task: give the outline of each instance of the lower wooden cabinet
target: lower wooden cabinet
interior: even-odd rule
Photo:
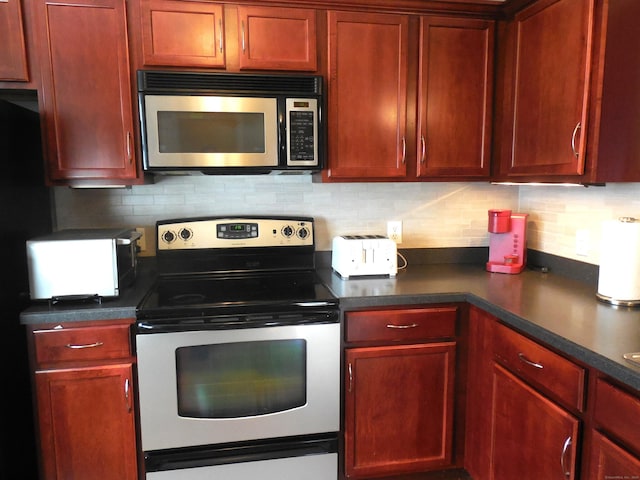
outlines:
[[[584,426],[584,398],[586,373],[581,366],[508,327],[499,323],[497,318],[475,307],[470,307],[469,365],[467,391],[467,413],[465,429],[465,467],[475,480],[570,480],[580,478],[582,430]]]
[[[347,313],[347,340],[378,344],[345,349],[345,422],[344,426],[345,444],[345,475],[350,478],[360,478],[418,472],[442,468],[452,464],[455,381],[456,342],[453,336],[455,331],[456,308],[412,309]],[[439,336],[446,335],[451,339],[428,340],[429,332],[428,325],[435,326],[440,323],[447,327],[431,329],[431,335]]]
[[[85,326],[81,323],[37,326],[28,328],[34,383],[36,413],[39,436],[41,480],[138,480],[138,475],[133,378],[134,359],[131,355],[129,328],[131,321],[125,320],[113,323]]]
[[[576,478],[576,449],[579,442],[580,421],[562,408],[539,393],[500,365],[495,364],[492,381],[493,398],[491,408],[491,444],[489,452],[491,463],[491,474],[489,478],[493,480],[510,480],[571,479]]]
[[[617,445],[600,433],[594,431],[591,446],[589,472],[585,478],[589,480],[635,479],[640,476],[640,457],[635,456]]]
[[[36,372],[36,393],[38,400],[38,412],[43,472],[45,479],[112,480],[137,480],[137,470],[135,432],[135,424],[133,416],[132,381],[133,375],[131,363],[112,365]]]
[[[615,385],[603,378],[597,378],[592,393],[593,418],[594,422],[589,457],[588,474],[585,478],[589,480],[632,479],[640,477],[640,395],[634,394]]]

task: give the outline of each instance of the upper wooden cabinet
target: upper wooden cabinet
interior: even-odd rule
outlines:
[[[328,165],[327,174],[329,179],[403,178],[407,171],[407,150],[411,148],[407,135],[407,92],[409,25],[409,17],[401,15],[332,11],[328,15],[329,54],[328,117]]]
[[[317,70],[316,10],[310,9],[282,8],[246,6],[238,6],[239,60],[240,69],[311,71]]]
[[[488,177],[490,173],[493,89],[494,21],[427,16],[420,19],[420,69],[418,97],[417,176],[423,179],[449,177]]]
[[[223,9],[223,5],[210,2],[181,0],[141,0],[140,5],[143,63],[149,65],[203,67],[224,67],[225,63]]]
[[[0,0],[0,45],[3,45],[0,49],[0,81],[29,81],[27,62],[27,57],[25,33],[22,10],[21,0]]]
[[[436,16],[419,17],[384,14],[367,14],[348,12],[329,12],[329,156],[326,180],[428,180],[488,178],[490,173],[491,109],[493,98],[493,65],[494,21]],[[419,49],[412,48],[419,36]]]
[[[499,179],[518,181],[539,181],[593,183],[640,180],[640,137],[636,132],[640,117],[640,94],[637,87],[640,81],[640,59],[631,53],[640,49],[640,38],[635,31],[640,12],[640,2],[597,2],[593,0],[539,0],[515,15],[512,21],[505,23],[499,39],[501,60],[496,115],[496,161]]]
[[[137,173],[127,35],[125,0],[33,0],[39,44],[42,82],[40,93],[48,179],[51,184],[67,185],[82,184],[114,184],[136,183]]]
[[[140,25],[143,66],[190,67],[204,67],[231,70],[261,70],[316,71],[317,65],[316,11],[312,9],[284,8],[236,5],[193,0],[140,0]]]
[[[507,108],[510,113],[513,131],[510,156],[504,159],[502,171],[510,175],[542,174],[555,175],[580,175],[584,173],[587,112],[586,102],[589,83],[590,59],[587,42],[591,37],[593,6],[592,0],[540,0],[535,4],[516,15],[513,26],[514,42],[507,61],[511,58],[514,63],[512,74],[513,78]]]

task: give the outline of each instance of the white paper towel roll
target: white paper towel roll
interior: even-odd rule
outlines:
[[[610,300],[614,303],[623,302],[640,302],[640,221],[629,217],[621,217],[620,219],[603,222],[602,230],[601,249],[598,288],[598,297],[604,300]]]

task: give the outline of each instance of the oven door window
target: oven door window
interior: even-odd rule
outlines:
[[[306,341],[302,339],[258,341],[180,347],[176,351],[178,414],[183,417],[206,418],[231,418],[255,416],[283,411],[302,406],[306,403]]]

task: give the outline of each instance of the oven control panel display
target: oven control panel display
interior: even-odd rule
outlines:
[[[228,224],[217,224],[217,237],[225,239],[242,239],[258,237],[258,223],[230,223]]]
[[[191,220],[187,219],[173,223],[165,223],[159,222],[157,226],[157,244],[159,250],[199,249],[249,247],[308,246],[314,246],[313,231],[313,223],[310,219],[292,218],[200,218]]]

